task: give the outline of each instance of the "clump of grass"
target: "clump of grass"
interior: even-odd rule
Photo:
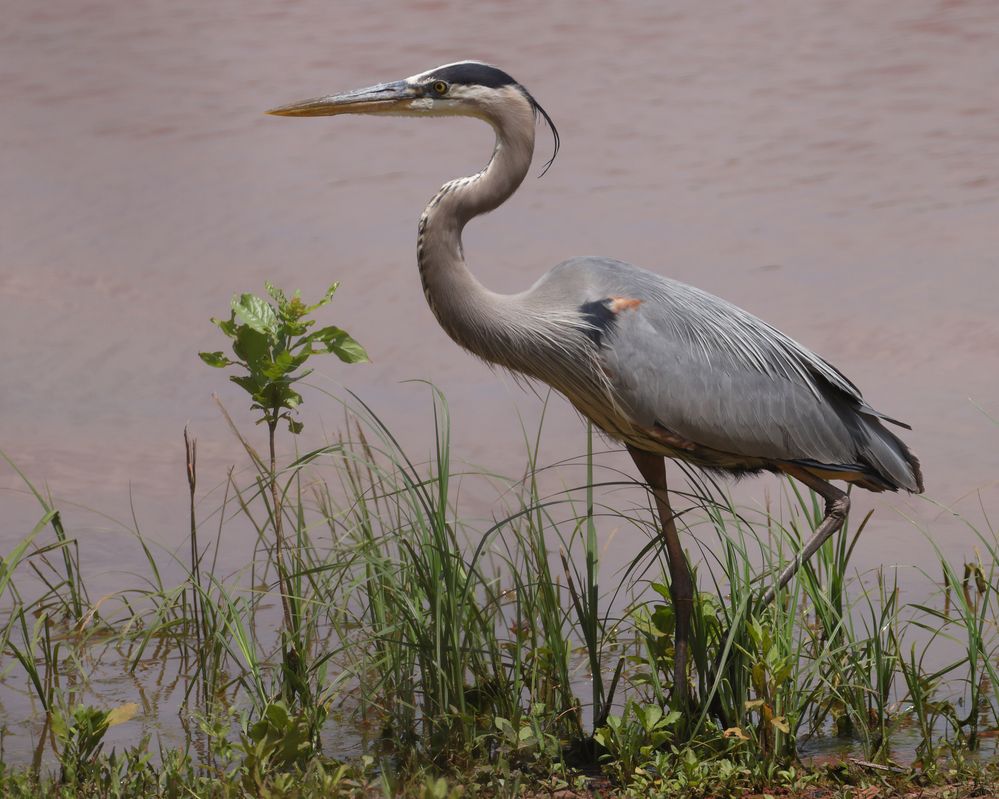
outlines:
[[[518,730],[543,707],[551,716],[545,735],[580,736],[579,704],[572,693],[570,620],[563,608],[567,593],[552,579],[545,539],[543,503],[518,497],[516,509],[475,531],[456,516],[455,502],[460,476],[452,472],[448,410],[441,394],[434,392],[434,420],[437,444],[430,462],[421,468],[402,452],[390,430],[366,408],[352,438],[340,442],[334,454],[344,477],[339,496],[326,483],[317,488],[318,506],[349,556],[339,562],[355,564],[352,578],[339,580],[340,589],[349,586],[352,592],[340,602],[352,612],[338,622],[339,637],[355,639],[350,669],[360,677],[360,703],[383,736],[409,747],[411,755],[452,760],[458,753],[475,757],[501,739],[496,718]],[[535,483],[526,489],[528,497],[538,489]]]

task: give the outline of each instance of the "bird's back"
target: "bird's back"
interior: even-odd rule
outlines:
[[[797,464],[825,477],[842,477],[876,490],[923,490],[918,461],[881,420],[895,422],[867,405],[858,388],[838,370],[800,344],[753,315],[706,292],[617,260],[587,256],[560,263],[522,296],[525,303],[538,309],[572,305],[586,322],[586,333],[614,392],[618,411],[609,421],[605,407],[595,414],[593,397],[568,397],[579,409],[616,438],[705,466],[736,470],[779,469],[782,464]]]

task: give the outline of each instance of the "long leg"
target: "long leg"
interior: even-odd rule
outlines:
[[[680,703],[685,704],[688,698],[687,675],[688,646],[693,598],[693,583],[687,561],[681,545],[667,494],[665,460],[663,456],[644,451],[628,446],[628,451],[642,476],[652,490],[660,518],[662,535],[664,540],[671,579],[671,594],[674,606],[675,627],[674,693]]]
[[[845,520],[850,504],[848,495],[823,480],[800,468],[786,468],[785,472],[813,490],[825,499],[825,516],[801,551],[783,571],[774,585],[763,596],[763,606],[768,605],[775,597],[777,592],[787,584],[803,563],[809,559],[833,533],[841,527]]]

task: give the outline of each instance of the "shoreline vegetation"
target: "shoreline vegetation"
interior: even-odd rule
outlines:
[[[454,466],[446,398],[428,386],[435,444],[429,461],[402,450],[390,427],[358,398],[322,397],[345,405],[345,423],[337,439],[315,446],[295,417],[307,359],[330,352],[348,364],[365,358],[363,349],[338,327],[313,328],[310,314],[329,303],[336,285],[313,307],[268,286],[269,300],[241,294],[221,327],[235,354],[201,353],[211,366],[235,369],[267,434],[264,455],[222,409],[251,469],[248,480],[230,471],[221,489],[201,494],[196,443],[185,431],[190,507],[189,545],[165,556],[133,531],[145,557],[144,571],[110,596],[90,595],[86,552],[63,525],[57,506],[2,455],[39,502],[39,522],[0,561],[2,691],[27,696],[41,716],[30,762],[0,762],[0,794],[19,797],[344,796],[670,796],[703,797],[789,794],[815,797],[994,796],[999,771],[987,754],[999,729],[998,530],[969,522],[978,550],[969,562],[939,555],[938,594],[904,603],[891,568],[860,569],[851,557],[872,516],[850,518],[770,607],[760,608],[761,592],[822,518],[821,501],[788,481],[782,499],[764,512],[737,507],[719,484],[686,468],[678,522],[688,547],[698,546],[689,698],[672,692],[673,622],[668,579],[649,499],[608,503],[606,494],[625,488],[642,498],[632,478],[598,471],[589,431],[581,484],[552,491],[539,456],[540,432],[525,435],[528,454],[522,478],[512,479]],[[121,725],[143,726],[140,705],[94,706],[88,683],[97,667],[137,674],[152,653],[173,664],[186,746],[163,746],[148,723],[126,748],[108,747],[108,731]],[[243,569],[228,575],[217,566],[222,529],[248,525],[257,539]],[[612,527],[626,531],[636,556],[623,573],[601,569],[598,532]],[[490,490],[492,520],[463,518],[458,508],[462,485]],[[804,757],[815,740],[843,742],[853,757]],[[356,754],[333,756],[330,741],[348,734],[357,740]],[[904,763],[892,759],[901,739],[912,753]],[[282,465],[277,454],[290,449],[296,456]],[[19,734],[4,726],[0,742]]]

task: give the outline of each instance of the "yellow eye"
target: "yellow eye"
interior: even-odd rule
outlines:
[[[434,92],[439,95],[445,95],[449,88],[447,83],[443,81],[437,81],[431,86]]]

